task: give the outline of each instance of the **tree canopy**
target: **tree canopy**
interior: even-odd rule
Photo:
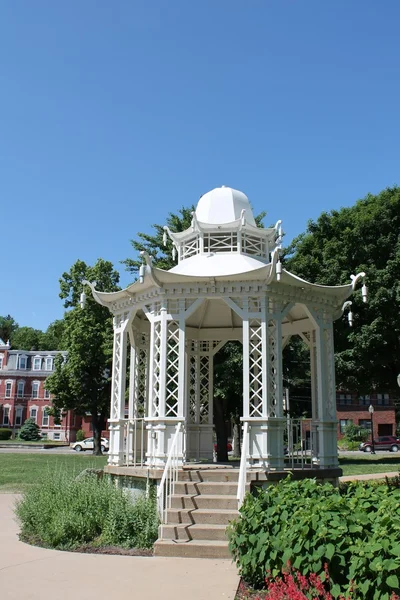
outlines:
[[[60,281],[60,296],[64,301],[64,307],[69,309],[64,316],[63,337],[63,347],[69,353],[66,362],[61,355],[56,359],[55,372],[46,380],[46,387],[55,397],[53,402],[56,412],[71,408],[79,415],[91,414],[94,439],[94,453],[101,454],[100,443],[101,431],[109,411],[111,380],[113,337],[112,316],[107,307],[100,306],[88,292],[85,309],[81,309],[79,302],[83,287],[82,280],[96,281],[96,288],[101,291],[109,292],[118,291],[119,275],[110,262],[100,259],[91,267],[79,260],[74,264],[69,272],[64,273]]]
[[[0,316],[0,339],[5,343],[11,340],[12,335],[14,331],[18,328],[18,324],[15,320],[10,314],[5,316]]]
[[[400,370],[400,188],[396,186],[384,190],[377,195],[369,194],[351,207],[322,213],[316,221],[309,221],[306,232],[297,237],[286,251],[285,268],[299,276],[312,282],[327,285],[349,284],[349,276],[362,271],[366,273],[369,292],[368,304],[363,304],[359,290],[352,296],[354,320],[354,328],[349,328],[345,318],[335,322],[335,340],[337,387],[362,393],[374,390],[398,393],[396,378]]]

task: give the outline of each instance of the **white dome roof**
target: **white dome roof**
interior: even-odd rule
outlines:
[[[182,261],[168,271],[171,273],[196,277],[211,277],[237,275],[250,272],[264,267],[266,262],[259,259],[237,253],[216,253],[212,253],[208,255],[202,254],[195,255]]]
[[[213,189],[202,196],[198,202],[195,214],[198,221],[203,223],[212,224],[218,224],[229,223],[240,219],[242,210],[244,209],[246,222],[251,225],[256,226],[250,203],[246,195],[240,191],[228,187],[222,186],[223,187]]]

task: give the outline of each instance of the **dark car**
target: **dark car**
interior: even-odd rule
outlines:
[[[400,448],[400,440],[393,436],[380,436],[374,440],[374,446],[375,450],[384,450],[394,452],[398,452]],[[360,444],[359,449],[365,452],[371,452],[373,447],[371,441],[367,441],[369,442],[364,442]]]

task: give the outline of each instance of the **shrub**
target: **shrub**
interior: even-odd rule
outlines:
[[[103,546],[108,545],[130,548],[151,548],[158,534],[158,520],[154,492],[149,498],[141,497],[133,502],[129,494],[118,488],[105,476],[101,478],[94,476],[77,477],[60,471],[53,473],[49,471],[44,476],[41,484],[28,490],[16,506],[16,514],[21,525],[21,540],[51,548],[64,549],[73,549],[83,545]]]
[[[82,441],[85,439],[85,434],[83,430],[78,430],[76,434],[76,440],[77,442]]]
[[[27,441],[37,441],[41,439],[40,429],[33,419],[29,418],[23,424],[19,433],[19,439]]]
[[[352,484],[340,491],[329,484],[320,485],[314,480],[309,479],[298,482],[287,480],[260,492],[255,496],[248,494],[240,511],[240,516],[229,528],[230,547],[243,578],[252,585],[262,587],[266,577],[279,578],[289,563],[305,577],[314,572],[323,582],[325,577],[324,564],[328,565],[332,585],[330,591],[334,598],[348,595],[353,581],[357,598],[366,600],[389,599],[391,593],[399,588],[398,574],[400,567],[400,517],[399,513],[400,489],[382,485]]]
[[[344,438],[349,442],[357,442],[359,443],[366,440],[370,437],[370,432],[369,430],[351,423],[344,428]]]
[[[0,440],[7,440],[11,439],[12,434],[12,430],[10,429],[4,428],[0,428]]]

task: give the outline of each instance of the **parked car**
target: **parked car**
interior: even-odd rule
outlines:
[[[393,436],[380,436],[374,440],[374,446],[375,450],[384,450],[394,452],[398,452],[400,448],[400,439]],[[371,440],[366,442],[362,442],[359,446],[359,450],[366,452],[371,452],[373,447]]]
[[[93,437],[90,437],[78,442],[71,444],[71,448],[76,451],[79,452],[87,450],[93,450],[94,446],[94,442]],[[109,451],[109,441],[105,438],[101,438],[101,448],[102,452]]]

